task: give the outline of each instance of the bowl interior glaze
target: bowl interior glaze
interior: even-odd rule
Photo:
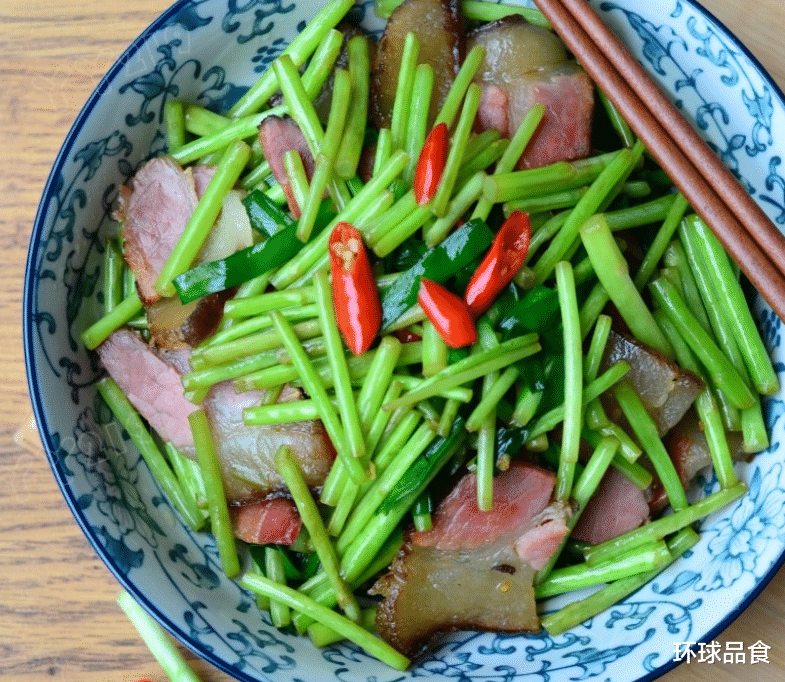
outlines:
[[[101,260],[103,239],[115,228],[109,214],[118,191],[144,160],[165,150],[162,120],[164,103],[174,97],[225,111],[317,10],[316,2],[275,0],[237,3],[233,0],[181,0],[165,12],[130,46],[99,84],[68,134],[45,189],[31,239],[25,285],[24,338],[30,393],[44,446],[63,494],[82,530],[119,582],[182,643],[217,667],[243,681],[399,680],[418,677],[482,681],[596,679],[629,682],[654,678],[674,666],[674,643],[709,641],[749,603],[774,574],[785,553],[785,482],[782,393],[765,400],[765,416],[771,431],[771,448],[737,470],[750,487],[749,495],[700,524],[701,542],[681,560],[616,607],[560,636],[456,633],[404,676],[386,668],[349,643],[316,650],[306,638],[280,633],[255,608],[254,599],[222,575],[212,538],[191,532],[172,511],[131,442],[96,396],[95,383],[102,373],[95,357],[80,346],[79,333],[101,313]],[[785,133],[785,104],[778,88],[731,34],[695,3],[673,0],[591,2],[780,227],[785,221]],[[782,323],[758,297],[754,306],[780,378],[783,370]],[[352,11],[366,26],[377,31],[382,27],[367,0]],[[703,477],[694,493],[697,497],[716,489],[716,479]]]

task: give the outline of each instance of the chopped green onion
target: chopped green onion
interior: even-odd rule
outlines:
[[[297,223],[293,223],[280,230],[266,240],[235,252],[223,259],[197,265],[174,279],[174,285],[182,302],[189,302],[210,293],[223,290],[241,284],[290,262],[306,247],[314,242],[321,234],[333,215],[329,208],[329,199],[322,202],[322,212],[317,220],[310,243],[306,246],[296,238]]]
[[[158,622],[143,609],[128,592],[122,590],[116,599],[117,603],[132,623],[156,660],[172,682],[200,682],[198,677],[188,665],[183,655],[177,646]]]
[[[202,526],[203,518],[193,499],[186,494],[144,423],[141,417],[117,384],[109,377],[105,377],[97,383],[98,391],[118,421],[129,435],[150,470],[152,476],[188,525],[195,530]]]
[[[183,102],[176,100],[168,100],[164,106],[164,120],[166,131],[167,149],[170,154],[178,150],[185,142],[185,124],[184,107]]]
[[[414,79],[418,61],[420,46],[418,36],[410,31],[406,36],[402,50],[395,95],[392,108],[390,128],[391,134],[392,150],[404,149],[411,101],[413,95]]]
[[[409,309],[416,304],[420,278],[425,277],[441,283],[484,253],[493,241],[493,234],[483,221],[470,221],[457,229],[439,245],[429,250],[412,266],[398,277],[390,287],[382,293],[382,330],[386,330]]]
[[[412,507],[412,518],[415,530],[418,532],[424,532],[432,529],[432,520],[431,513],[433,509],[431,498],[426,490],[417,500]]]
[[[646,304],[629,276],[629,267],[602,215],[596,215],[586,221],[580,229],[580,235],[598,278],[626,323],[636,338],[655,349],[668,358],[673,356],[673,351],[665,337],[660,330]]]
[[[81,335],[81,339],[87,350],[94,350],[117,329],[126,323],[142,310],[143,306],[138,294],[134,291],[113,308],[109,313],[105,315],[87,329]]]
[[[355,597],[339,573],[337,556],[333,545],[326,532],[319,510],[297,465],[288,446],[280,446],[275,457],[275,465],[287,485],[299,512],[304,526],[308,530],[311,542],[320,560],[322,569],[326,574],[335,592],[338,604],[351,620],[358,621],[360,617],[360,611]]]
[[[564,343],[564,408],[563,429],[555,494],[556,500],[566,500],[571,494],[574,474],[580,446],[580,433],[583,420],[583,385],[582,354],[580,328],[577,298],[571,264],[562,260],[555,268],[558,295],[560,304]]]
[[[273,323],[278,332],[307,391],[318,407],[321,418],[327,432],[339,455],[342,459],[352,480],[359,483],[366,479],[366,474],[357,458],[353,457],[347,448],[345,431],[336,411],[327,395],[325,386],[299,342],[298,338],[288,321],[276,311],[272,313]]]
[[[242,200],[252,228],[270,238],[283,229],[292,225],[295,221],[288,213],[280,209],[263,191],[253,190]]]
[[[287,54],[297,66],[302,65],[314,52],[324,38],[338,23],[354,5],[354,0],[329,0],[305,27],[289,44],[284,50],[283,54]],[[261,109],[264,104],[276,91],[278,87],[274,72],[268,69],[257,82],[252,85],[249,89],[229,111],[229,115],[236,118],[253,113]]]
[[[351,80],[351,107],[346,118],[346,124],[335,159],[335,171],[339,178],[350,179],[355,176],[361,155],[369,103],[370,62],[368,39],[362,35],[355,35],[347,42],[348,67]]]
[[[365,439],[353,393],[344,348],[334,312],[332,288],[326,271],[319,271],[314,278],[315,296],[319,318],[325,342],[327,358],[331,369],[338,406],[338,410],[347,440],[347,446],[352,457],[359,458],[365,454]]]
[[[204,410],[200,409],[191,413],[188,418],[193,435],[198,460],[205,482],[211,530],[215,539],[224,573],[230,578],[239,574],[241,569],[232,525],[223,486],[220,462],[216,453],[212,434]]]

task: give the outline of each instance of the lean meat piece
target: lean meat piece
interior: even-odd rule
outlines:
[[[533,465],[516,463],[494,479],[494,505],[490,512],[479,511],[476,501],[476,476],[472,473],[465,475],[435,511],[431,531],[410,533],[387,574],[378,580],[372,591],[384,596],[377,613],[377,623],[381,636],[400,651],[411,656],[420,653],[437,633],[461,629],[478,629],[513,632],[539,629],[532,584],[534,573],[546,563],[567,533],[567,521],[572,510],[565,504],[551,502],[554,483],[554,474]]]
[[[611,467],[606,473],[596,491],[587,504],[578,521],[571,535],[575,539],[595,544],[603,542],[642,525],[649,518],[649,507],[644,492],[633,483],[623,474]]]
[[[281,445],[289,445],[308,485],[315,488],[322,484],[335,457],[335,451],[320,421],[309,421],[273,426],[246,426],[243,422],[244,407],[260,404],[264,393],[257,391],[236,394],[231,382],[222,382],[212,387],[205,398],[204,403],[222,470],[224,487],[229,503],[243,502],[286,491],[286,485],[274,467],[274,455]],[[138,411],[165,441],[169,441],[186,456],[195,457],[195,450],[188,415],[198,407],[186,400],[180,376],[187,370],[188,349],[160,350],[151,348],[133,331],[122,329],[115,332],[97,349],[104,366]],[[298,389],[287,387],[279,400],[284,401],[303,397]]]
[[[299,153],[309,180],[314,170],[314,160],[305,138],[302,132],[295,121],[288,117],[269,116],[263,120],[259,127],[258,137],[265,157],[269,164],[273,175],[284,191],[292,214],[296,219],[300,214],[300,208],[292,192],[288,175],[285,168],[283,157],[287,151],[295,150]]]
[[[293,500],[286,497],[271,497],[261,500],[255,500],[245,504],[230,505],[229,509],[235,536],[250,544],[270,544],[291,545],[298,536],[302,523],[299,513]]]
[[[497,128],[504,138],[512,136],[531,107],[538,102],[545,107],[544,116],[518,163],[516,168],[529,168],[586,157],[591,149],[591,127],[594,105],[594,86],[586,72],[569,58],[563,45],[552,32],[524,21],[520,16],[514,15],[486,24],[472,33],[468,39],[467,50],[477,45],[485,48],[485,58],[474,80],[481,86],[481,97],[477,123],[480,129]]]
[[[130,402],[160,436],[182,452],[193,452],[193,439],[187,416],[198,408],[185,398],[180,373],[174,364],[157,355],[136,332],[126,329],[120,329],[115,332],[96,349],[104,367],[128,398]]]
[[[170,157],[156,157],[144,164],[135,175],[129,188],[123,188],[120,193],[118,207],[114,214],[115,218],[123,223],[124,257],[136,277],[137,288],[141,299],[147,305],[155,302],[161,297],[154,287],[154,283],[184,230],[197,204],[198,197],[191,169],[183,169]]]

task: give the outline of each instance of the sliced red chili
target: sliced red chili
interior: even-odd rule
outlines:
[[[393,333],[396,338],[403,343],[407,343],[421,341],[422,337],[408,329],[404,328],[404,329],[395,330]]]
[[[433,128],[428,135],[423,145],[415,171],[413,182],[413,188],[416,201],[420,205],[426,204],[434,195],[441,179],[446,164],[449,138],[449,132],[446,123],[440,123]]]
[[[528,215],[514,210],[503,224],[496,235],[493,243],[472,277],[465,291],[464,298],[472,315],[476,318],[489,308],[493,301],[510,281],[523,264],[528,252],[531,235],[531,229]]]
[[[440,335],[451,348],[459,348],[473,344],[477,339],[477,333],[474,321],[465,302],[459,297],[449,291],[441,285],[429,279],[421,278],[418,296],[418,301],[423,310]]]
[[[379,295],[366,249],[359,231],[348,223],[340,222],[334,228],[329,237],[329,252],[332,276],[333,294],[333,303],[338,326],[351,352],[357,355],[364,353],[369,347],[378,333],[381,323],[381,305]]]

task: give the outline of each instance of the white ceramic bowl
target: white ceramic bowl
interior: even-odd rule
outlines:
[[[367,681],[426,677],[438,680],[529,680],[541,682],[595,678],[617,682],[651,679],[674,666],[674,643],[709,641],[750,602],[774,574],[785,552],[785,459],[782,393],[765,401],[766,418],[771,430],[771,447],[738,472],[751,488],[748,496],[701,524],[701,543],[652,582],[609,611],[560,636],[457,633],[405,675],[395,674],[349,643],[317,651],[307,639],[277,632],[254,607],[253,599],[222,575],[211,537],[190,532],[168,505],[138,454],[97,398],[94,383],[102,375],[97,360],[80,345],[79,334],[101,311],[100,268],[103,236],[111,229],[110,208],[118,190],[145,158],[164,150],[162,114],[165,101],[175,97],[225,110],[317,10],[316,1],[237,3],[232,0],[180,0],[153,23],[122,55],[89,99],[63,144],[45,190],[31,239],[25,286],[24,335],[30,390],[38,425],[54,474],[79,525],[119,582],[184,645],[239,680]],[[591,3],[745,183],[762,207],[779,226],[785,223],[785,101],[764,71],[718,22],[689,0],[621,0]],[[760,300],[755,307],[781,379],[784,355],[780,322]],[[355,9],[369,28],[380,28],[367,0]],[[701,494],[714,489],[715,480],[702,481]]]

